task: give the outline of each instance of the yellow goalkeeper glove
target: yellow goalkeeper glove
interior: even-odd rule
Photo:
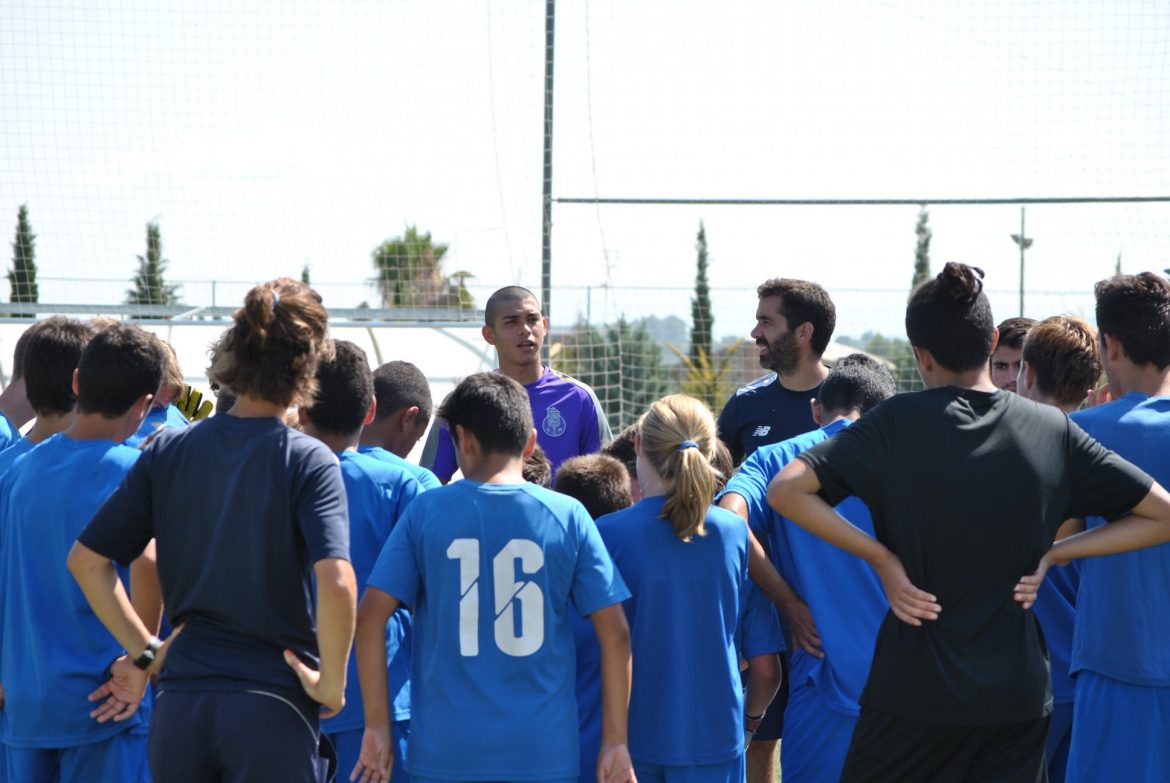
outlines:
[[[203,394],[189,385],[184,385],[180,395],[175,399],[174,404],[190,422],[194,422],[209,417],[214,409],[213,402],[203,400]]]

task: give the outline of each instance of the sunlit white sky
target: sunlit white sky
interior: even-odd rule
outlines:
[[[545,3],[529,1],[367,2],[171,2],[167,0],[0,0],[0,213],[10,235],[20,203],[31,208],[43,302],[120,302],[144,245],[144,224],[158,218],[171,273],[189,304],[215,303],[232,305],[250,283],[309,267],[314,282],[334,307],[376,302],[369,251],[413,223],[450,245],[445,269],[472,271],[478,297],[502,284],[540,285],[541,146]],[[553,195],[682,198],[962,198],[1168,195],[1170,188],[1170,6],[1163,2],[1063,0],[784,2],[696,2],[582,0],[557,4]],[[676,314],[688,320],[695,231],[704,220],[710,244],[717,335],[746,333],[758,282],[777,275],[817,279],[838,301],[840,334],[898,333],[913,262],[916,207],[600,206],[557,204],[553,214],[553,321]],[[1027,315],[1092,311],[1091,283],[1111,273],[1119,253],[1124,271],[1170,267],[1170,204],[1028,206]],[[1009,236],[1020,229],[1017,206],[931,207],[933,264],[961,259],[984,267],[997,316],[1016,315],[1019,256]]]

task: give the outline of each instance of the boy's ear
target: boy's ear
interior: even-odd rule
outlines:
[[[377,404],[376,399],[371,401],[370,405],[364,418],[361,425],[366,426],[373,422],[377,409]]]
[[[823,420],[824,416],[823,407],[817,398],[812,398],[810,401],[812,416],[815,423],[819,426],[823,426],[824,422]]]
[[[486,325],[481,328],[481,334],[486,342],[491,345],[495,346],[495,337],[493,327]]]
[[[399,411],[397,414],[399,423],[399,430],[403,432],[408,432],[416,428],[418,423],[418,417],[421,412],[419,406],[413,405]]]
[[[522,456],[526,459],[532,455],[537,443],[537,433],[534,427],[529,431],[529,436],[525,446],[522,452]]]
[[[155,395],[150,393],[146,393],[136,400],[134,404],[130,407],[131,419],[136,423],[136,427],[142,423],[151,408]]]
[[[73,395],[76,397],[79,393],[79,385],[78,381],[79,375],[79,369],[74,369],[72,376],[71,384]]]
[[[991,353],[995,353],[994,352],[998,346],[999,338],[999,332],[998,328],[994,328],[993,332],[991,348]]]
[[[296,409],[296,413],[297,419],[302,429],[311,422],[307,407],[301,406]]]
[[[467,428],[460,424],[456,424],[452,432],[453,443],[457,451],[465,455],[473,455],[479,451],[479,444],[476,438]]]

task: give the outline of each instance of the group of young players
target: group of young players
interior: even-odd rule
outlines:
[[[780,278],[760,285],[754,337],[769,375],[735,392],[718,417],[692,397],[666,396],[614,440],[593,391],[540,361],[547,324],[532,293],[520,287],[502,288],[487,301],[483,337],[498,350],[499,371],[466,377],[437,409],[425,458],[439,475],[405,460],[432,421],[430,391],[420,370],[398,361],[372,370],[359,347],[330,337],[320,296],[287,278],[256,286],[212,350],[208,376],[219,396],[216,414],[189,426],[175,412],[183,378],[165,344],[135,326],[51,318],[30,326],[17,346],[17,378],[0,398],[0,594],[0,781],[260,781],[553,780],[774,781],[777,739],[786,781],[1170,781],[1170,498],[1157,482],[1170,480],[1170,282],[1154,273],[1109,278],[1096,286],[1098,333],[1075,317],[994,324],[978,269],[953,263],[910,295],[905,324],[927,391],[897,395],[888,368],[862,353],[823,365],[836,318],[830,296],[816,283]]]

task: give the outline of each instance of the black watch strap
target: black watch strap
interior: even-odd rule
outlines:
[[[133,664],[138,668],[144,670],[148,669],[155,661],[156,655],[162,643],[158,638],[152,636],[146,648],[138,657],[134,659]]]

